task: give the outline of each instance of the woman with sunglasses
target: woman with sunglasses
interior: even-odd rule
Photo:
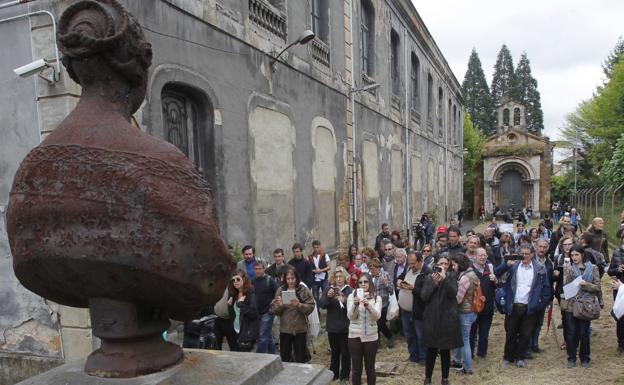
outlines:
[[[347,316],[350,321],[349,328],[348,342],[349,352],[351,356],[352,370],[352,385],[359,385],[363,382],[361,378],[363,362],[366,372],[368,385],[373,385],[376,383],[375,364],[376,355],[378,347],[378,334],[377,321],[381,318],[382,305],[382,301],[381,297],[376,295],[376,291],[371,275],[367,273],[363,273],[358,280],[358,288],[349,295],[347,301]]]
[[[449,269],[450,260],[443,254],[437,261],[433,273],[426,278],[421,293],[421,298],[425,303],[423,315],[423,341],[427,349],[424,385],[431,385],[433,371],[438,353],[441,355],[442,375],[441,385],[449,385],[450,359],[450,350],[463,346],[459,313],[459,306],[456,298],[458,287],[457,274]]]
[[[251,283],[245,271],[237,270],[233,276],[228,286],[229,297],[228,304],[234,330],[237,334],[237,349],[230,349],[241,351],[250,352],[259,336],[259,316],[257,308],[255,294]]]
[[[277,291],[271,309],[275,315],[280,316],[280,355],[283,362],[295,362],[302,363],[306,362],[307,322],[308,315],[314,311],[315,304],[311,292],[306,286],[302,284],[297,270],[289,266],[284,271],[284,283]],[[288,303],[284,303],[282,296],[283,291],[294,291],[295,297]]]
[[[431,270],[433,268],[435,259],[433,256],[432,249],[433,248],[429,245],[425,245],[422,250],[424,265],[428,266]]]

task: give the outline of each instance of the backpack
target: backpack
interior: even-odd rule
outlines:
[[[480,281],[477,281],[477,282],[473,296],[472,305],[471,303],[471,308],[473,312],[478,313],[482,312],[485,306],[485,296],[484,296],[480,286]]]

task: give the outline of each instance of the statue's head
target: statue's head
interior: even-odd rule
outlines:
[[[67,9],[60,18],[57,40],[63,56],[62,61],[72,79],[86,88],[103,81],[108,85],[114,84],[111,80],[113,74],[125,85],[118,95],[127,104],[130,113],[134,113],[140,106],[145,96],[148,69],[151,64],[152,52],[150,43],[146,41],[140,26],[134,18],[115,0],[85,0],[74,4]]]

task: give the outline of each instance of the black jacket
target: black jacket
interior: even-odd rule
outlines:
[[[425,346],[440,349],[453,349],[463,346],[459,316],[459,308],[456,297],[458,287],[457,280],[457,275],[453,272],[449,272],[444,280],[437,285],[433,282],[431,274],[426,277],[421,293],[421,298],[425,304],[423,316],[423,342]]]
[[[494,271],[489,269],[489,262],[488,262],[482,274],[477,268],[473,267],[474,272],[480,280],[480,285],[485,301],[484,307],[481,314],[488,315],[493,314],[495,309],[494,302],[495,292],[496,288],[496,284],[490,280],[490,275],[494,275]]]
[[[614,277],[618,279],[622,282],[624,282],[624,272],[619,272],[618,267],[624,264],[624,246],[622,246],[615,250],[612,257],[608,270],[608,275]]]
[[[276,282],[272,277],[266,274],[261,278],[254,278],[252,281],[256,298],[257,309],[259,314],[263,314],[267,313],[272,302],[275,296],[278,286]]]
[[[593,249],[599,252],[603,255],[606,262],[609,262],[608,246],[608,242],[605,231],[597,230],[592,228],[589,232],[592,236],[592,242],[590,246]]]
[[[412,291],[413,296],[412,309],[412,318],[416,320],[422,320],[425,306],[425,302],[422,300],[421,295],[425,280],[432,272],[431,268],[424,264],[421,270],[421,274],[419,274],[414,283],[414,288]],[[406,270],[399,279],[404,280]]]
[[[466,253],[466,247],[465,247],[459,242],[458,244],[453,246],[453,245],[448,244],[445,248],[440,251],[440,254],[446,252],[448,253],[450,257],[460,253]]]
[[[346,300],[353,290],[350,286],[347,285],[341,290],[346,302],[341,307],[337,297],[329,298],[327,295],[331,287],[329,287],[323,291],[322,295],[319,301],[319,306],[322,308],[327,310],[326,323],[326,331],[329,333],[348,333],[349,323],[347,316]]]
[[[308,262],[306,258],[302,257],[301,259],[297,259],[293,258],[287,263],[294,267],[297,271],[299,275],[301,281],[305,283],[309,287],[311,287],[313,278],[313,266]]]
[[[240,311],[240,329],[237,340],[240,342],[254,342],[258,339],[259,335],[260,324],[259,315],[256,304],[256,296],[252,288],[250,289],[245,296],[244,302],[239,302],[238,304]],[[235,320],[235,312],[232,304],[229,308],[231,320]],[[237,301],[236,295],[230,297],[233,304]]]

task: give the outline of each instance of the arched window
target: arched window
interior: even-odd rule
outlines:
[[[400,41],[398,33],[392,28],[390,36],[391,48],[390,52],[391,60],[391,70],[392,90],[395,95],[398,95],[400,92],[400,76],[399,63],[400,57],[399,52],[399,47]]]
[[[514,126],[519,126],[520,124],[520,108],[516,107],[515,109],[514,107]]]
[[[419,59],[413,51],[411,57],[411,107],[413,110],[420,111],[420,95],[419,84],[420,66]]]
[[[506,107],[503,111],[503,126],[509,126],[510,122],[510,110],[507,108]]]
[[[427,83],[427,118],[429,123],[432,123],[433,119],[434,98],[433,91],[433,80],[431,74],[428,74]]]
[[[214,111],[211,103],[207,96],[197,89],[174,83],[168,83],[162,89],[161,96],[164,130],[164,139],[178,147],[195,165],[204,175],[209,182],[213,184],[214,174],[213,170],[214,166],[214,141],[212,137],[214,120]]]
[[[375,17],[374,8],[370,0],[362,0],[361,5],[360,41],[360,48],[362,64],[362,72],[367,75],[373,76],[374,72],[374,35],[375,37],[374,29]]]

